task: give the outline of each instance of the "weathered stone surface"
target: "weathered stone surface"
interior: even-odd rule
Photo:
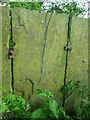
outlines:
[[[42,89],[46,89],[51,91],[55,96],[58,102],[58,99],[60,104],[60,98],[62,103],[62,94],[60,90],[64,83],[64,79],[65,63],[65,58],[66,54],[65,56],[64,46],[66,45],[67,41],[68,22],[68,15],[58,14],[60,15],[53,14],[48,27],[46,43],[44,59],[43,72],[43,74],[41,76],[40,88]]]
[[[88,19],[83,18],[73,17],[72,21],[71,30],[71,36],[72,50],[69,54],[68,59],[67,77],[66,83],[67,81],[67,83],[72,80],[73,82],[74,80],[74,82],[78,80],[83,81],[83,83],[89,84],[88,83]],[[79,96],[75,94],[76,95],[72,95],[66,100],[66,104],[65,106],[67,107],[68,111],[70,110],[71,112],[72,108],[75,109],[76,109],[79,104],[80,106],[80,96]]]
[[[45,12],[40,13],[36,11],[31,11],[24,9],[23,9],[16,8],[12,9],[12,14],[13,40],[16,44],[14,48],[15,48],[14,68],[14,82],[15,92],[17,95],[21,95],[24,94],[24,97],[26,100],[30,98],[30,97],[34,98],[32,100],[34,104],[34,99],[36,103],[36,99],[35,94],[37,88],[50,90],[51,91],[55,94],[58,99],[58,95],[59,97],[59,99],[61,95],[59,96],[60,92],[60,88],[61,88],[63,84],[64,74],[65,58],[65,54],[63,48],[66,44],[67,38],[68,16],[63,15],[59,15],[53,14],[50,20],[50,17],[51,13],[48,13],[47,16]],[[46,40],[46,44],[44,54],[43,73],[41,73],[42,60],[42,56],[44,47],[45,34],[47,25],[48,25]],[[33,95],[32,92],[32,83],[28,80],[30,79],[34,84]],[[39,79],[40,81],[39,85],[38,86]],[[41,81],[40,79],[41,76]],[[49,21],[49,25],[48,24]]]
[[[9,47],[9,41],[10,35],[10,31],[9,27],[10,29],[9,16],[9,8],[7,7],[2,7],[2,87],[4,87],[7,91],[11,91],[11,77],[10,62],[11,62],[9,58],[8,59]]]
[[[36,11],[32,11],[24,9],[17,8],[13,8],[15,9],[12,9],[12,34],[13,40],[16,44],[14,48],[15,48],[14,67],[13,66],[14,78],[14,82],[15,94],[25,96],[23,97],[27,100],[31,100],[33,104],[37,104],[39,102],[40,104],[40,98],[37,97],[35,93],[36,93],[36,89],[40,89],[49,90],[54,94],[57,101],[61,101],[62,103],[62,94],[60,90],[64,83],[64,78],[66,59],[66,51],[64,51],[64,47],[67,43],[68,21],[68,15],[60,15],[52,14],[52,16],[51,17],[51,13],[46,14],[45,12],[40,13]],[[72,21],[71,32],[71,36],[72,50],[69,54],[68,58],[67,77],[66,81],[67,83],[72,80],[74,81],[81,80],[84,82],[86,82],[88,78],[88,31],[88,24],[87,19],[73,17]],[[75,109],[76,109],[79,104],[80,106],[80,97],[76,95],[72,94],[66,101],[66,110],[68,110],[69,106],[71,106],[70,110]]]
[[[26,100],[30,98],[32,95],[32,81],[34,85],[33,93],[34,91],[35,93],[35,88],[38,82],[39,76],[40,78],[41,62],[42,57],[43,43],[43,38],[45,31],[45,19],[46,13],[39,13],[36,11],[31,11],[29,10],[16,8],[12,10],[12,18],[13,35],[13,39],[16,44],[14,48],[15,48],[14,68],[14,81],[15,93],[18,94],[18,93],[20,94],[24,93],[24,97]],[[31,82],[29,80],[30,78]],[[22,91],[24,92],[19,92]],[[27,81],[26,79],[27,77]]]

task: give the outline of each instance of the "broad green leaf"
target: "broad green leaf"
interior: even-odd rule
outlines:
[[[42,113],[42,108],[41,110],[40,108],[36,110],[32,113],[31,118],[40,118],[40,117]]]
[[[58,106],[56,101],[54,100],[50,101],[49,100],[49,105],[50,109],[54,114],[55,117],[58,118],[58,113],[57,106]]]

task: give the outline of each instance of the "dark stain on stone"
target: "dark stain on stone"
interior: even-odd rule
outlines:
[[[21,24],[20,16],[18,16],[18,23],[19,25],[24,27],[25,26]]]

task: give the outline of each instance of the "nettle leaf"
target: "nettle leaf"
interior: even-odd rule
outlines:
[[[28,111],[30,108],[30,104],[27,103],[25,109],[25,111]]]
[[[10,93],[5,97],[5,98],[9,100],[13,100],[12,101],[16,99],[16,96],[14,94]]]
[[[49,100],[49,105],[50,109],[54,114],[55,117],[58,118],[58,113],[57,109],[58,105],[56,101],[55,100],[51,100],[50,102]]]
[[[40,117],[42,113],[42,108],[41,110],[40,108],[36,110],[32,113],[31,118],[40,118]]]
[[[25,99],[20,96],[19,97],[18,99],[17,97],[17,101],[23,105],[25,105]]]

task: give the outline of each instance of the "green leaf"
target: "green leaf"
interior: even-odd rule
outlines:
[[[79,106],[77,110],[77,115],[81,115],[82,114],[82,110]]]
[[[46,115],[44,111],[42,111],[40,118],[45,118],[43,119],[47,118],[47,113]]]
[[[5,93],[6,91],[6,89],[1,87],[0,88],[0,92],[2,89]]]
[[[61,118],[64,118],[65,116],[65,112],[64,108],[60,106],[59,109],[59,114]]]
[[[42,113],[42,108],[41,110],[40,108],[36,110],[32,113],[31,118],[40,118],[40,117]]]
[[[30,109],[30,104],[27,103],[25,108],[25,112],[26,111]]]
[[[2,113],[3,113],[7,110],[7,106],[4,104],[2,104],[1,109]]]
[[[14,94],[10,93],[5,97],[5,99],[10,100],[12,101],[16,99],[16,96]]]
[[[58,114],[57,107],[58,106],[56,101],[55,100],[51,100],[50,102],[49,100],[49,105],[50,109],[54,114],[55,117],[58,118]]]
[[[9,113],[10,111],[10,110],[7,106],[7,111],[5,112]]]

